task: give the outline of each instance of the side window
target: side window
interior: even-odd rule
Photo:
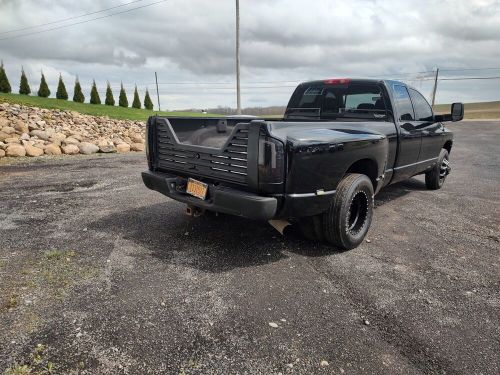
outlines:
[[[431,107],[423,96],[417,91],[413,89],[409,89],[414,108],[415,112],[415,117],[417,121],[431,121],[433,117],[433,112]]]
[[[398,85],[394,85],[393,90],[395,103],[398,110],[399,116],[399,121],[410,121],[414,120],[414,114],[412,105],[409,94],[405,86]]]

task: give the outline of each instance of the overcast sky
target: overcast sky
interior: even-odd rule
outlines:
[[[443,69],[500,68],[500,0],[438,0],[401,1],[354,0],[346,1],[320,0],[240,0],[241,20],[242,106],[285,105],[296,83],[303,80],[339,77],[383,77],[403,79],[418,88],[429,98],[432,81],[426,80],[434,73],[415,73]],[[42,68],[54,94],[58,76],[61,72],[71,96],[75,77],[79,76],[88,101],[90,84],[95,78],[102,97],[107,79],[117,90],[122,80],[130,95],[135,83],[141,92],[147,87],[154,94],[154,72],[158,71],[162,109],[201,108],[220,106],[235,106],[235,0],[167,0],[158,4],[114,16],[48,32],[39,31],[110,14],[153,3],[160,0],[137,0],[132,4],[105,12],[33,29],[4,33],[11,30],[52,22],[129,3],[133,0],[0,0],[0,57],[3,61],[13,88],[17,93],[21,64],[28,75],[33,91],[37,89]],[[440,103],[500,100],[500,80],[473,80],[469,81],[440,81],[436,101]],[[442,71],[443,78],[489,76],[500,76],[500,69],[492,70]],[[202,83],[198,85],[172,85],[163,83],[192,83]],[[27,33],[33,33],[25,37],[11,38]]]

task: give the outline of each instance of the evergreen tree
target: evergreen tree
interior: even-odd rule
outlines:
[[[119,97],[119,106],[124,107],[128,107],[128,100],[126,94],[126,93],[123,87],[123,84],[121,84],[121,87]]]
[[[141,108],[141,104],[139,96],[137,89],[137,86],[135,86],[134,95],[133,104],[132,102],[132,107],[135,108],[139,109]]]
[[[90,98],[90,103],[93,104],[101,104],[101,101],[97,89],[96,84],[94,79],[93,84],[91,89]]]
[[[68,99],[68,95],[66,90],[65,85],[62,78],[62,75],[60,74],[57,90],[56,94],[56,98],[59,99],[66,100]]]
[[[146,91],[144,101],[144,107],[149,110],[153,110],[153,103],[151,99],[147,88]]]
[[[109,81],[107,83],[106,96],[105,100],[105,104],[110,106],[114,106],[115,104],[114,96],[113,95]]]
[[[5,93],[10,93],[11,91],[11,87],[4,68],[3,61],[1,61],[0,64],[0,92]]]
[[[26,76],[23,68],[22,67],[22,71],[20,83],[19,94],[28,95],[31,93],[31,90]]]
[[[43,73],[42,71],[41,80],[41,81],[39,89],[37,93],[38,96],[46,98],[50,96],[50,90],[48,86],[45,78]]]
[[[82,91],[79,81],[78,76],[75,81],[74,92],[73,101],[76,102],[82,103],[85,101],[85,97]]]

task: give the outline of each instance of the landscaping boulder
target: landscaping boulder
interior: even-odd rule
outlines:
[[[55,144],[48,144],[45,148],[45,154],[50,155],[61,155],[61,150],[59,146]]]
[[[50,138],[50,135],[45,131],[37,129],[38,130],[32,130],[30,133],[31,136],[35,136],[40,139],[46,140],[47,142]]]
[[[19,120],[16,122],[15,129],[16,133],[18,134],[29,133],[29,131],[30,131],[28,126],[23,120]]]
[[[144,151],[145,147],[143,143],[132,143],[130,146],[130,150],[132,151],[136,151],[140,152]]]
[[[5,127],[9,126],[10,122],[7,118],[0,118],[0,128],[1,130],[4,126]]]
[[[143,143],[144,141],[141,134],[133,133],[132,132],[129,136],[129,137],[133,144],[134,143]]]
[[[44,150],[40,148],[33,146],[28,143],[27,142],[24,146],[24,147],[26,151],[26,155],[32,157],[36,157],[40,156],[44,154]]]
[[[116,149],[113,143],[114,142],[112,142],[108,140],[103,140],[99,141],[98,145],[100,152],[107,153],[117,152],[116,151]]]
[[[73,144],[69,144],[61,147],[63,153],[69,155],[74,155],[79,154],[80,150],[79,150],[78,146],[77,146]]]
[[[14,128],[10,126],[5,126],[2,128],[2,132],[3,132],[10,135],[10,134],[14,134],[15,132],[15,128]]]
[[[48,149],[45,153],[55,155],[62,153],[66,155],[72,155],[78,153],[91,154],[97,152],[118,152],[140,151],[144,150],[144,139],[145,123],[141,121],[122,120],[86,115],[71,111],[56,109],[44,109],[22,105],[6,103],[0,103],[0,149],[6,151],[8,146],[16,144],[17,148],[11,148],[10,154],[22,154],[21,148],[27,147],[29,151],[23,150],[29,155],[39,155],[40,150]],[[83,147],[79,143],[84,143]]]
[[[9,144],[10,143],[19,143],[19,138],[16,136],[12,137],[10,137],[5,139],[4,142],[5,143]]]
[[[26,152],[25,147],[19,144],[9,144],[6,149],[6,156],[15,157],[21,157],[26,155]]]
[[[63,133],[55,133],[50,136],[51,141],[56,144],[61,145],[61,142],[67,138]]]
[[[82,142],[78,144],[78,148],[79,148],[81,154],[87,154],[85,155],[93,154],[99,151],[99,147],[94,144],[87,142]]]
[[[71,136],[65,139],[64,139],[62,143],[68,145],[77,145],[81,142],[80,141],[76,139]]]
[[[130,145],[129,145],[125,143],[121,143],[116,146],[116,151],[119,153],[126,153],[130,151]]]

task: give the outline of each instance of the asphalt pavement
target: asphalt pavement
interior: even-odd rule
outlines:
[[[452,172],[441,191],[426,191],[422,176],[386,188],[377,196],[374,219],[366,241],[354,250],[342,252],[322,244],[309,242],[291,231],[283,237],[268,224],[229,216],[208,214],[198,218],[186,217],[184,205],[145,188],[139,173],[147,168],[144,155],[101,155],[17,160],[0,163],[0,371],[24,364],[36,372],[50,367],[61,374],[498,374],[500,370],[500,193],[500,122],[461,122],[449,126],[455,133],[455,143],[451,153]]]

